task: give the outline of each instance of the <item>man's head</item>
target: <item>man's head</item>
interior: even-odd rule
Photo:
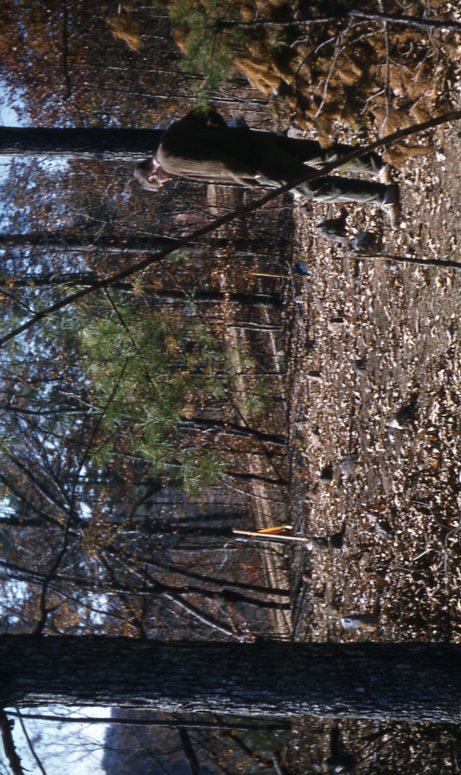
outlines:
[[[163,169],[154,157],[150,157],[137,165],[134,171],[134,177],[142,188],[148,191],[158,192],[167,180],[171,179],[171,175]]]

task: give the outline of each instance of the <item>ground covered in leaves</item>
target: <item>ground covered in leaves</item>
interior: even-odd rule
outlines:
[[[459,73],[457,34],[448,28],[424,27],[424,21],[456,21],[458,9],[455,4],[433,0],[429,3],[418,0],[356,3],[350,0],[341,3],[274,0],[249,0],[240,7],[241,19],[247,22],[243,54],[235,61],[253,86],[266,94],[280,94],[290,111],[290,123],[301,129],[315,129],[319,138],[327,143],[333,139],[339,127],[366,134],[373,131],[380,135],[426,120],[446,109],[450,102],[449,92]],[[391,18],[415,20],[416,24],[392,22]],[[389,21],[380,20],[380,14]]]
[[[296,639],[389,640],[409,639],[461,641],[461,605],[459,595],[461,572],[460,533],[461,529],[460,382],[459,357],[461,289],[461,270],[436,266],[439,260],[459,260],[461,233],[458,215],[460,199],[459,137],[456,126],[434,132],[431,153],[423,160],[408,162],[399,173],[404,211],[401,227],[393,232],[376,212],[365,213],[362,207],[349,208],[351,232],[364,226],[383,235],[383,245],[369,257],[353,257],[341,246],[330,247],[311,227],[320,214],[315,204],[300,209],[298,245],[312,272],[302,286],[302,305],[297,305],[299,377],[294,442],[297,457],[296,478],[305,491],[304,506],[298,515],[298,528],[309,537],[335,537],[329,543],[317,541],[298,551],[295,603],[295,635]],[[398,262],[392,258],[425,258],[428,267]],[[348,629],[347,617],[364,617]],[[303,600],[310,600],[306,617]]]
[[[376,246],[366,254],[354,254],[344,245],[332,244],[314,229],[320,220],[337,216],[341,207],[297,200],[294,205],[294,254],[283,251],[283,243],[291,244],[291,235],[282,231],[293,211],[288,200],[273,220],[282,242],[254,263],[254,257],[217,261],[216,268],[226,292],[251,288],[261,293],[282,293],[282,306],[250,308],[253,322],[241,311],[237,352],[251,351],[260,367],[266,367],[273,398],[267,417],[259,417],[259,427],[288,437],[289,461],[266,444],[266,456],[251,457],[251,506],[258,529],[291,522],[294,536],[305,540],[260,548],[270,584],[291,587],[292,612],[274,612],[272,637],[291,638],[298,642],[419,640],[461,643],[461,469],[460,354],[461,268],[445,267],[443,261],[461,261],[459,126],[455,123],[425,133],[417,139],[426,155],[408,160],[393,172],[402,190],[403,217],[399,229],[392,230],[376,206],[347,205],[347,228],[350,239],[364,228],[376,235]],[[383,721],[312,719],[300,721],[287,741],[284,761],[290,773],[352,772],[364,774],[460,772],[461,736],[456,727]],[[251,226],[251,234],[269,226],[265,221]],[[307,265],[308,275],[298,273],[299,261]]]
[[[261,255],[260,278],[232,260],[219,275],[226,278],[226,292],[249,286],[284,293],[284,311],[271,310],[266,321],[258,314],[258,339],[241,334],[252,354],[273,371],[272,388],[281,408],[265,417],[264,429],[288,435],[289,464],[269,449],[270,461],[254,456],[250,468],[261,480],[252,482],[252,507],[258,528],[290,522],[301,541],[267,549],[268,578],[274,583],[290,583],[293,620],[281,615],[274,620],[274,633],[300,642],[420,640],[461,643],[461,478],[460,347],[461,327],[460,126],[454,122],[391,147],[385,156],[396,165],[395,177],[402,190],[403,217],[400,227],[392,231],[377,208],[347,205],[347,229],[351,238],[365,228],[377,237],[367,255],[354,255],[344,246],[326,241],[314,228],[319,221],[339,215],[339,207],[296,200],[294,207],[295,255]],[[316,137],[326,144],[333,138],[347,142],[368,141],[460,106],[459,34],[347,18],[319,26],[305,23],[322,9],[327,14],[333,4],[249,0],[239,6],[240,20],[247,25],[235,64],[253,86],[272,100],[274,119],[281,129]],[[283,761],[289,773],[453,773],[461,772],[461,737],[456,727],[377,721],[305,719],[296,726]],[[429,18],[459,19],[457,4],[410,2],[362,3],[359,9]],[[270,485],[270,478],[287,481],[287,502],[279,484]],[[307,276],[295,272],[300,260],[308,266]],[[182,30],[182,48],[187,51],[187,25]],[[443,261],[460,261],[460,269],[444,266]],[[262,322],[268,325],[263,345]]]
[[[333,206],[297,205],[297,255],[309,265],[310,276],[297,281],[298,291],[291,322],[294,332],[291,392],[294,396],[292,424],[293,475],[291,501],[293,520],[298,534],[313,539],[296,547],[292,570],[293,638],[298,641],[387,641],[408,640],[461,642],[461,471],[460,352],[461,270],[436,265],[441,260],[461,261],[459,127],[455,124],[435,131],[420,140],[432,146],[426,157],[406,162],[397,175],[402,188],[403,218],[400,228],[392,232],[379,213],[356,206],[347,207],[350,235],[365,227],[382,236],[382,245],[369,256],[355,257],[343,247],[326,242],[311,227],[323,217],[335,215]],[[455,727],[377,722],[311,720],[298,727],[298,740],[289,747],[293,771],[378,773],[411,772],[460,772],[461,741]],[[335,752],[350,758],[350,769],[326,769]],[[396,258],[424,258],[428,266],[397,262]]]

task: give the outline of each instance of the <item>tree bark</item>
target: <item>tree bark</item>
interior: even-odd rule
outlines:
[[[461,719],[461,647],[440,644],[290,644],[266,641],[252,644],[232,643],[171,643],[99,636],[40,637],[28,635],[1,635],[0,640],[0,700],[3,707],[46,706],[52,704],[133,707],[176,713],[215,713],[249,717],[260,716],[270,720],[304,715],[370,718],[459,723]]]
[[[63,156],[72,159],[103,159],[111,161],[125,161],[129,159],[138,160],[150,155],[156,150],[164,129],[154,129],[84,128],[34,128],[0,127],[0,155],[28,155]]]
[[[51,252],[70,253],[100,250],[113,254],[128,252],[139,252],[147,250],[162,250],[170,247],[174,249],[175,245],[179,240],[171,237],[161,235],[145,236],[130,236],[100,235],[96,237],[85,235],[77,235],[59,231],[57,232],[48,232],[12,233],[0,234],[0,249],[33,249],[37,248]],[[188,249],[192,253],[192,246],[186,246],[184,253]]]
[[[100,282],[100,276],[94,272],[63,272],[65,273],[36,274],[24,275],[17,277],[13,275],[0,275],[0,288],[7,288],[11,290],[26,287],[34,288],[43,287],[52,287],[64,285],[75,287],[81,286],[92,287]],[[232,292],[228,293],[218,290],[196,290],[193,295],[195,303],[212,304],[221,304],[226,300],[242,305],[254,307],[263,306],[282,307],[283,301],[280,293],[254,293]],[[153,297],[172,304],[183,301],[189,301],[190,295],[186,290],[166,289],[156,289],[151,292]],[[117,290],[133,290],[133,283],[129,281],[124,282],[112,283],[111,287]]]

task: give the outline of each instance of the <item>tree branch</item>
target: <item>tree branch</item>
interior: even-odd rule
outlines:
[[[185,727],[181,726],[178,731],[184,755],[187,761],[192,775],[200,775],[201,770],[200,765],[191,741],[190,735]]]
[[[375,21],[383,21],[388,23],[413,27],[429,30],[436,29],[447,29],[461,32],[461,23],[456,21],[446,20],[423,19],[404,15],[393,15],[379,12],[371,13],[355,10],[347,12],[346,16],[353,18],[358,18]]]
[[[31,739],[24,721],[23,715],[17,710],[17,717],[19,718],[19,722],[21,726],[22,731],[26,740],[30,751],[36,763],[38,768],[43,775],[47,775],[45,770],[37,753],[34,746],[32,739]]]
[[[3,709],[0,709],[0,726],[4,750],[12,771],[14,775],[26,775],[25,771],[22,766],[20,758],[17,753],[12,733],[12,729],[14,722],[10,721],[6,713]]]
[[[68,63],[68,29],[69,13],[67,4],[64,0],[63,6],[62,23],[62,45],[63,43],[62,53],[63,69],[64,73],[65,89],[63,99],[66,100],[70,98],[72,91]]]
[[[426,19],[404,15],[396,15],[379,12],[372,13],[358,10],[350,10],[324,17],[305,19],[288,22],[257,20],[246,22],[238,20],[217,20],[214,25],[217,30],[235,27],[239,29],[280,28],[308,27],[314,25],[325,24],[350,18],[357,18],[365,20],[376,21],[428,30],[436,29],[453,30],[461,33],[461,23],[453,20],[444,20]]]
[[[50,722],[86,724],[108,724],[132,726],[149,726],[165,728],[177,728],[179,724],[178,720],[139,719],[116,717],[80,717],[35,713],[21,713],[17,711],[10,711],[7,713],[11,716]],[[291,728],[290,722],[281,719],[273,723],[268,723],[263,720],[253,722],[244,722],[228,723],[224,721],[212,722],[191,720],[187,721],[181,719],[181,727],[199,729],[228,729],[274,731]]]

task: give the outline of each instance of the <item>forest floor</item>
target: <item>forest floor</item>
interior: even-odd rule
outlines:
[[[374,208],[347,206],[351,233],[365,228],[382,235],[381,255],[423,258],[429,263],[423,267],[380,257],[354,257],[341,246],[328,243],[312,229],[322,218],[335,216],[334,207],[296,204],[296,259],[307,262],[311,276],[296,279],[298,294],[288,323],[293,339],[290,368],[292,473],[290,503],[296,535],[314,537],[312,543],[296,545],[291,566],[292,638],[297,641],[376,641],[417,640],[461,642],[461,417],[460,406],[461,270],[437,267],[438,260],[461,260],[461,179],[459,126],[453,125],[432,132],[427,156],[406,162],[396,175],[402,190],[403,218],[399,229],[391,230]],[[454,728],[308,718],[300,724],[287,756],[292,772],[326,772],[326,763],[338,749],[356,761],[351,771],[359,773],[424,772],[433,772],[438,760],[446,773],[459,772],[460,739]]]
[[[298,258],[306,261],[312,274],[300,284],[302,304],[295,304],[297,338],[293,449],[296,461],[293,474],[297,532],[307,536],[335,537],[332,542],[315,541],[313,546],[297,548],[293,576],[293,636],[297,640],[461,640],[461,545],[460,352],[461,270],[436,267],[438,259],[460,260],[461,242],[460,208],[461,178],[459,129],[456,125],[434,131],[428,156],[408,161],[397,174],[402,189],[403,219],[399,229],[391,230],[379,214],[358,206],[348,207],[351,232],[365,228],[382,235],[381,255],[427,259],[427,268],[378,257],[354,257],[341,246],[331,245],[313,231],[312,225],[333,212],[314,204],[299,206],[297,222]],[[348,617],[361,617],[348,629]],[[410,405],[406,418],[397,414]]]
[[[259,324],[270,322],[281,331],[252,337],[245,329],[228,329],[228,343],[236,353],[248,350],[278,376],[270,414],[263,420],[262,429],[288,436],[289,462],[254,454],[250,467],[255,480],[247,484],[256,527],[260,529],[290,521],[297,536],[314,540],[260,548],[269,585],[291,587],[292,621],[285,611],[273,612],[271,631],[279,637],[305,641],[461,640],[461,553],[460,346],[461,270],[436,265],[440,260],[461,260],[459,128],[456,124],[433,130],[419,141],[428,148],[427,154],[408,161],[394,173],[401,187],[403,212],[400,228],[392,230],[376,206],[347,205],[350,237],[364,228],[378,235],[382,244],[373,255],[358,255],[326,240],[313,229],[321,219],[338,215],[340,206],[294,201],[294,251],[290,257],[282,251],[279,265],[272,255],[258,267],[233,262],[216,266],[223,292],[256,286],[258,291],[281,290],[283,308],[257,312]],[[266,483],[278,475],[288,482],[287,503],[279,485]],[[309,276],[299,275],[292,269],[299,260],[308,264]],[[398,261],[403,259],[424,259],[426,266]],[[407,423],[398,413],[409,405]],[[249,269],[274,275],[254,277]]]
[[[396,163],[395,178],[401,187],[403,215],[399,229],[392,230],[375,207],[347,205],[350,237],[365,229],[378,235],[380,244],[370,256],[353,255],[346,247],[326,241],[313,227],[323,219],[339,216],[339,206],[294,201],[294,255],[282,257],[273,269],[274,250],[263,270],[289,276],[284,280],[264,281],[284,291],[283,338],[287,364],[283,397],[287,410],[286,422],[269,428],[288,435],[289,461],[279,467],[288,480],[287,505],[282,509],[276,491],[261,483],[253,486],[255,523],[260,528],[285,522],[293,524],[293,536],[309,540],[288,543],[277,551],[277,581],[290,587],[292,605],[289,637],[297,642],[430,641],[461,643],[461,370],[460,357],[461,321],[461,127],[457,121],[411,139],[427,149],[425,155],[405,158],[396,147],[388,150]],[[461,732],[456,726],[406,723],[387,720],[325,719],[311,717],[296,723],[281,759],[290,774],[352,772],[358,775],[393,775],[397,773],[461,773]],[[389,59],[387,44],[381,50],[386,65],[382,71],[387,79],[384,89],[371,88],[366,78],[364,113],[371,107],[372,125],[383,133],[445,111],[441,105],[459,107],[461,99],[459,56],[437,49],[436,60],[443,65],[444,79],[435,75],[431,38],[421,87],[427,86],[427,116],[414,116],[412,111],[423,103],[409,92],[417,79],[408,60],[396,61],[396,51],[408,51],[400,40]],[[298,104],[296,95],[311,94],[317,83],[329,83],[331,102],[332,61],[324,47],[328,75],[324,82],[317,71],[308,87],[277,71],[277,56],[270,48],[260,52],[260,70],[267,75],[269,59],[277,75],[286,79],[297,124],[283,96],[275,100],[282,125],[310,132],[320,111],[313,99],[311,123],[305,117],[306,104]],[[334,98],[325,128],[330,132],[329,116],[337,119],[335,139],[350,142],[346,116],[338,117]],[[243,69],[254,86],[261,89],[257,43]],[[402,82],[393,90],[408,102],[396,100],[388,112],[389,62]],[[382,125],[369,94],[382,94],[385,105]],[[276,618],[272,637],[288,637]],[[295,273],[298,261],[307,263],[309,276]],[[459,261],[460,270],[439,265],[438,261]],[[285,94],[285,90],[271,82],[271,93]],[[311,61],[301,42],[301,62]],[[345,73],[343,63],[336,68],[339,81]],[[411,258],[428,262],[423,266],[411,262]],[[417,45],[412,51],[422,61]],[[263,556],[271,563],[270,549]]]
[[[460,365],[461,313],[461,270],[445,267],[438,262],[461,261],[461,206],[460,126],[453,123],[427,132],[417,140],[428,150],[425,155],[407,159],[393,173],[401,188],[403,215],[399,228],[392,230],[376,206],[347,205],[350,237],[365,229],[377,234],[382,244],[372,255],[357,255],[324,239],[313,227],[323,219],[339,215],[339,206],[297,201],[279,209],[282,223],[294,218],[294,250],[273,248],[257,257],[217,261],[216,270],[225,291],[244,290],[282,293],[282,307],[237,313],[244,326],[228,343],[241,353],[250,352],[257,364],[271,373],[272,406],[257,424],[266,432],[288,435],[288,460],[267,448],[248,459],[248,469],[255,478],[246,485],[257,529],[290,522],[294,536],[305,540],[260,548],[268,584],[291,589],[292,612],[271,612],[271,627],[265,635],[303,642],[420,640],[461,643],[461,370]],[[282,757],[289,773],[355,772],[359,775],[392,775],[397,771],[461,773],[461,733],[456,727],[383,721],[309,718],[295,725]],[[345,763],[349,756],[355,765],[336,770],[327,765],[336,757]],[[251,334],[251,325],[272,324],[274,332]],[[305,276],[294,271],[298,261],[304,261],[310,273]],[[278,477],[288,483],[286,488],[267,482]],[[424,266],[410,262],[412,258],[426,261]]]

